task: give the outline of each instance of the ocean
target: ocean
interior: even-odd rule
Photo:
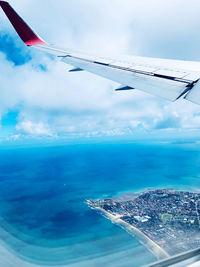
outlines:
[[[166,143],[153,143],[149,144],[121,143],[111,144],[107,143],[67,145],[36,147],[2,147],[0,153],[0,267],[17,266],[59,266],[82,267],[98,267],[102,266],[109,267],[138,267],[156,261],[155,257],[134,237],[118,226],[112,223],[96,211],[89,208],[85,203],[86,199],[108,198],[126,193],[142,191],[148,188],[173,188],[183,190],[200,191],[200,145],[195,143]]]

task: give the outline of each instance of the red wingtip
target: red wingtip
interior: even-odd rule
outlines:
[[[15,11],[9,4],[8,2],[4,1],[0,1],[0,5],[7,16],[11,23],[22,40],[27,46],[36,45],[46,44],[40,37],[36,35],[33,31],[24,21]]]

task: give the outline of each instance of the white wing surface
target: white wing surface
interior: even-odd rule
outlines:
[[[54,55],[64,62],[73,66],[75,68],[71,71],[79,71],[84,70],[111,80],[116,82],[122,85],[116,90],[126,90],[137,89],[159,97],[161,97],[171,101],[174,101],[182,97],[195,103],[200,104],[200,87],[199,83],[200,75],[200,62],[182,61],[153,58],[137,57],[111,58],[95,56],[73,51],[60,49],[53,46],[49,45],[43,40],[32,30],[6,1],[0,1],[0,5],[20,37],[27,46],[39,49]]]

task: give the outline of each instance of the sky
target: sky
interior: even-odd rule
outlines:
[[[0,120],[0,141],[11,141],[39,138],[56,139],[72,139],[98,137],[120,137],[145,138],[152,136],[157,138],[178,137],[198,137],[200,126],[200,107],[188,101],[182,100],[172,103],[136,90],[124,92],[116,92],[115,90],[119,85],[113,82],[86,72],[71,73],[67,72],[71,67],[59,61],[50,55],[25,47],[0,9]],[[23,18],[45,40],[60,47],[68,48],[93,54],[103,54],[111,56],[130,55],[200,61],[200,0],[170,0],[166,1],[154,0],[95,0],[75,0],[71,1],[61,0],[57,1],[49,0],[38,1],[32,0],[10,0],[10,3]]]

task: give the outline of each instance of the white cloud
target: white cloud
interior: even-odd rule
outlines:
[[[34,123],[31,121],[24,121],[22,122],[16,126],[17,130],[24,133],[32,135],[44,135],[51,136],[52,134],[50,129],[45,125],[42,122]],[[14,135],[16,138],[16,136],[19,137],[19,135]]]
[[[12,135],[6,138],[7,141],[15,141],[19,139],[20,139],[21,135],[19,134],[15,134],[13,135]]]

